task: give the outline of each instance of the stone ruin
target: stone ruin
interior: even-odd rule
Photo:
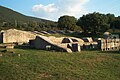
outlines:
[[[31,33],[33,32],[19,30],[13,29],[8,29],[10,30],[5,30],[1,31],[0,38],[0,42],[3,43],[28,43],[30,39],[35,39],[36,35],[37,34]]]
[[[5,46],[7,48],[15,48],[13,47],[17,45],[15,44],[20,45],[22,45],[24,43],[29,43],[30,45],[30,47],[38,49],[51,49],[60,51],[71,52],[79,52],[81,51],[81,47],[79,46],[82,46],[84,42],[82,39],[80,39],[73,37],[60,37],[48,36],[50,37],[43,36],[35,32],[25,31],[14,29],[11,29],[7,30],[2,30],[0,33],[0,42],[4,44],[0,44],[0,46]]]
[[[72,52],[79,52],[83,49],[101,49],[103,51],[116,49],[120,49],[120,41],[119,36],[115,35],[114,36],[107,32],[106,33],[105,35],[104,33],[104,38],[100,38],[96,41],[93,40],[92,37],[88,37],[80,39],[81,38],[69,37],[60,37],[48,36],[50,37],[43,36],[38,32],[34,32],[18,30],[14,29],[11,29],[7,30],[2,30],[0,33],[0,42],[4,44],[0,44],[0,46],[5,46],[7,48],[14,48],[14,47],[17,42],[17,45],[22,45],[24,43],[29,43],[29,45],[31,48],[42,49],[51,50],[62,51],[71,53]]]
[[[120,47],[120,43],[119,39],[102,39],[101,42],[101,47],[100,47],[102,51],[112,50],[119,49]]]
[[[35,39],[36,38],[36,34],[33,33],[29,31],[25,31],[14,29],[10,29],[6,30],[2,30],[0,33],[0,43],[4,43],[2,44],[0,44],[0,46],[8,48],[14,48],[15,44],[16,44],[20,45],[24,43],[28,43],[30,41],[28,40]]]
[[[114,35],[110,34],[106,33],[108,34],[104,34],[104,38],[103,38],[100,40],[98,40],[98,44],[99,48],[103,51],[114,50],[119,50],[120,48],[120,42],[119,35]]]
[[[39,35],[40,36],[37,36],[35,40],[30,40],[30,42],[29,42],[32,48],[41,49],[54,50],[61,51],[70,52],[68,53],[75,52],[80,52],[81,51],[81,47],[79,46],[82,46],[84,43],[85,42],[81,39],[76,38],[72,37],[55,37],[53,36],[47,37]]]
[[[98,45],[98,42],[93,40],[92,37],[85,37],[83,38],[82,38],[84,42],[83,47],[83,49],[86,49],[84,50],[89,49],[97,49]]]

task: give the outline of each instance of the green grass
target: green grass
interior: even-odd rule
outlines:
[[[50,36],[61,37],[75,37],[80,38],[84,36],[80,34],[72,33],[62,34],[56,33],[58,34],[45,34],[42,36],[48,36],[46,37]]]
[[[71,54],[63,52],[55,52],[39,50],[32,50],[14,49],[10,49],[6,52],[2,52],[0,53],[4,55],[2,56],[0,56],[0,80],[120,80],[120,56],[119,52],[109,52],[91,51],[83,51],[79,53],[73,53]],[[18,56],[19,53],[22,56]],[[1,48],[0,50],[2,50]]]
[[[70,37],[72,36],[63,35],[65,34],[61,34],[55,33],[57,34],[45,34],[42,36],[47,36],[47,37],[51,36],[60,37]]]

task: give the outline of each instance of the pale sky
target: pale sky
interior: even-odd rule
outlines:
[[[106,14],[108,13],[115,14],[115,16],[120,16],[120,0],[0,0],[0,5],[3,6],[7,7],[19,12],[28,16],[30,16],[46,19],[50,20],[57,21],[60,16],[66,15],[75,16],[77,18],[81,17],[84,14],[86,14],[94,12],[98,12]]]

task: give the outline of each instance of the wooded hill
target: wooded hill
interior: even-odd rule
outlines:
[[[50,27],[55,27],[56,25],[56,23],[52,21],[47,20],[39,18],[32,17],[24,15],[8,8],[1,6],[0,7],[0,29],[16,28],[18,29],[29,30],[39,30],[37,31],[41,30],[41,27],[43,29],[47,27],[47,28]]]

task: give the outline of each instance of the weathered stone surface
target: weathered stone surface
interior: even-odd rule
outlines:
[[[7,45],[6,48],[12,48],[13,50],[14,46],[15,45]]]
[[[1,35],[2,39],[2,42],[5,43],[26,43],[30,41],[28,40],[35,39],[36,35],[37,34],[31,33],[33,32],[23,31],[14,29],[11,29],[3,31]]]
[[[51,49],[52,50],[63,51],[71,53],[72,51],[75,52],[80,52],[81,50],[80,46],[83,42],[81,42],[83,40],[71,37],[67,38],[61,37],[52,37],[54,36],[47,37],[39,35],[40,36],[37,36],[35,40],[30,42],[32,47],[35,47],[37,49],[43,49],[50,50]],[[72,41],[70,42],[62,43],[63,39],[67,39]],[[76,47],[73,45],[78,45]],[[80,41],[80,44],[79,43]]]
[[[0,57],[4,55],[0,54]]]
[[[63,42],[61,41],[65,38],[63,37],[61,37],[49,36],[48,38],[53,42],[59,44]]]
[[[82,38],[84,41],[84,49],[91,49],[96,48],[96,50],[98,46],[98,42],[97,41],[93,41],[92,37],[86,37]]]
[[[101,50],[103,51],[115,49],[119,49],[120,47],[120,40],[118,41],[117,39],[117,41],[114,39],[102,39],[101,42]]]

